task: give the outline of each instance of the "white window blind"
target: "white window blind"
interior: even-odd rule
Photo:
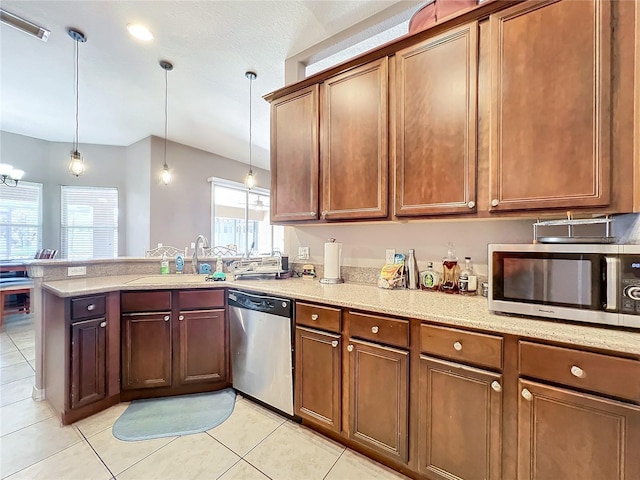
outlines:
[[[42,240],[42,184],[21,181],[16,187],[0,186],[0,259],[13,259],[34,258],[37,251],[41,248]]]
[[[61,233],[62,257],[74,260],[79,260],[91,258],[113,258],[118,256],[118,192],[117,188],[62,186],[62,218]]]

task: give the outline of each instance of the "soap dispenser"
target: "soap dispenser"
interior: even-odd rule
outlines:
[[[170,273],[169,266],[169,261],[168,261],[166,253],[164,253],[162,257],[161,264],[161,268],[160,273],[163,274],[168,274]]]

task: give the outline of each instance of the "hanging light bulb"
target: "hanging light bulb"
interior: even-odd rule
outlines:
[[[159,63],[161,67],[165,70],[165,121],[164,144],[164,157],[163,168],[160,175],[160,179],[163,184],[167,185],[171,182],[172,176],[168,166],[166,158],[167,154],[167,147],[168,125],[168,72],[173,70],[173,65],[169,62],[162,59]]]
[[[73,148],[70,155],[69,172],[73,175],[77,177],[83,174],[85,170],[84,160],[78,149],[79,108],[79,76],[78,53],[78,43],[86,43],[86,36],[80,31],[73,29],[68,29],[68,34],[75,42],[75,46],[74,50],[75,56],[74,84],[75,92],[75,134]]]
[[[246,78],[248,78],[250,82],[249,97],[249,170],[245,178],[244,183],[246,187],[250,190],[256,186],[256,178],[254,173],[252,170],[252,102],[252,86],[253,80],[257,79],[257,73],[248,70],[245,74]]]

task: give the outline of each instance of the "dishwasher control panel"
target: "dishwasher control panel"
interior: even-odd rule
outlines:
[[[292,300],[254,293],[235,291],[237,290],[229,290],[228,295],[228,301],[229,307],[236,307],[263,312],[284,317],[292,317]]]

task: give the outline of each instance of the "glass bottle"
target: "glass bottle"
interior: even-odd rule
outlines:
[[[433,262],[428,262],[427,270],[423,271],[421,276],[422,278],[422,287],[427,290],[439,290],[441,283],[441,274],[433,268]]]
[[[408,258],[406,263],[407,273],[407,288],[414,290],[419,288],[419,273],[416,259],[415,258],[415,249],[409,249]]]
[[[451,242],[448,246],[448,251],[447,255],[443,260],[443,277],[441,287],[441,291],[448,293],[458,293],[458,278],[457,273],[458,267],[458,258],[455,254],[455,250],[454,246]]]
[[[465,263],[464,267],[461,271],[459,277],[459,292],[463,295],[477,295],[477,277],[475,274],[471,261],[471,257],[465,257]]]

